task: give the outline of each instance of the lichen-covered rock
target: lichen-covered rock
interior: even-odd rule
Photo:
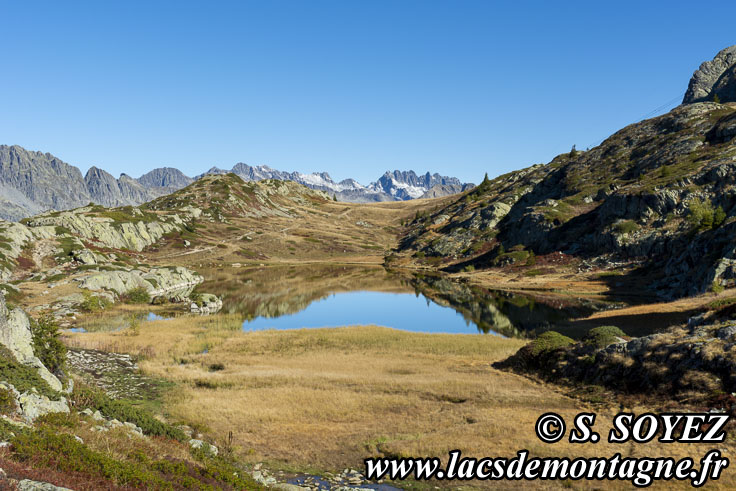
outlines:
[[[190,294],[194,287],[204,280],[202,276],[184,267],[172,267],[170,268],[153,268],[147,271],[137,270],[106,271],[92,272],[76,278],[81,288],[93,291],[109,291],[122,295],[136,288],[144,288],[152,298],[159,297],[173,298],[177,296],[186,297]]]
[[[29,424],[34,422],[37,418],[46,414],[55,413],[69,413],[69,407],[66,399],[62,397],[55,401],[50,399],[45,395],[41,395],[34,389],[25,392],[21,394],[13,385],[6,382],[0,382],[0,387],[10,393],[14,397],[17,410],[15,414],[22,417],[25,422]]]
[[[69,407],[67,401],[64,397],[60,397],[57,401],[50,400],[47,396],[39,394],[34,390],[21,394],[18,399],[18,403],[21,409],[22,417],[26,422],[31,423],[41,416],[53,413],[69,413]]]
[[[72,491],[71,489],[63,487],[56,486],[52,484],[44,482],[35,481],[28,479],[24,479],[17,482],[16,489],[19,491]]]
[[[29,319],[21,309],[17,308],[11,311],[6,306],[4,295],[0,295],[0,344],[4,345],[15,357],[17,361],[27,366],[35,368],[40,376],[46,381],[53,390],[58,391],[62,390],[63,386],[59,379],[51,373],[35,355],[33,351],[33,339],[31,331]]]
[[[95,242],[110,248],[141,251],[146,247],[155,243],[168,233],[180,230],[185,225],[185,220],[177,214],[171,214],[158,220],[130,217],[131,221],[117,222],[112,218],[105,216],[95,216],[92,207],[85,207],[70,211],[50,213],[36,216],[25,222],[31,227],[48,226],[63,227],[75,235],[90,241]]]
[[[76,262],[86,265],[94,265],[98,263],[99,259],[97,255],[91,251],[85,248],[73,252],[73,257]]]
[[[218,448],[213,445],[198,439],[190,439],[188,443],[192,449],[201,449],[206,453],[212,456],[217,456],[219,452]]]
[[[205,315],[215,314],[222,309],[222,300],[215,295],[206,293],[197,295],[196,301],[191,303],[190,312]]]
[[[0,281],[6,281],[10,278],[16,260],[20,255],[24,246],[29,242],[33,240],[33,234],[29,228],[21,224],[0,220],[0,242],[3,246],[0,250]]]

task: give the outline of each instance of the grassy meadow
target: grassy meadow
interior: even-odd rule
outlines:
[[[448,451],[459,447],[465,456],[514,456],[517,450],[526,449],[536,456],[610,456],[620,451],[624,456],[692,456],[698,460],[709,449],[702,445],[609,444],[604,441],[612,418],[619,408],[601,400],[594,406],[566,396],[561,389],[491,368],[491,363],[509,356],[524,344],[524,340],[487,335],[416,334],[373,326],[283,331],[242,332],[240,316],[220,315],[205,317],[186,317],[142,323],[134,332],[69,333],[65,341],[72,346],[130,353],[140,357],[143,372],[172,381],[175,385],[163,402],[169,419],[195,422],[221,444],[232,431],[234,453],[246,462],[263,462],[272,468],[296,472],[328,472],[350,467],[361,469],[363,458],[374,456],[438,456],[445,459]],[[605,438],[598,444],[572,445],[564,441],[551,445],[537,440],[533,425],[541,413],[554,410],[571,422],[576,413],[593,409],[600,415],[595,429]],[[715,487],[732,488],[736,482],[729,468]],[[561,483],[536,483],[532,485],[557,489]],[[570,487],[599,487],[582,482],[569,483]],[[647,409],[644,405],[625,409],[640,413]],[[733,444],[723,445],[726,455],[733,454]],[[511,487],[527,487],[531,484],[504,483]]]

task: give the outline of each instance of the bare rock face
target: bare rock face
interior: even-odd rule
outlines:
[[[683,104],[711,101],[717,96],[720,102],[736,102],[736,44],[719,52],[713,60],[702,63],[691,79],[687,91],[683,100]]]
[[[138,179],[123,174],[117,179],[108,173],[96,167],[91,167],[84,177],[79,169],[48,153],[30,151],[16,145],[12,146],[0,145],[0,218],[14,221],[49,210],[65,210],[80,207],[92,202],[109,207],[116,206],[137,205],[155,198],[175,191],[189,184],[193,181],[177,170],[168,168],[154,170]]]
[[[25,313],[20,309],[9,310],[6,305],[4,295],[0,295],[0,343],[10,350],[10,351],[21,364],[35,368],[39,374],[49,385],[53,390],[60,391],[63,389],[62,383],[51,373],[35,355],[33,351],[33,342],[29,320]]]

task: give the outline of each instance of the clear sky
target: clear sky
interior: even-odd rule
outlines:
[[[0,0],[0,104],[0,142],[51,153],[85,171],[91,165],[136,177],[156,166],[174,166],[193,176],[215,165],[229,169],[234,163],[265,164],[282,170],[327,171],[336,179],[353,177],[367,184],[389,169],[432,171],[478,183],[485,171],[492,176],[548,160],[575,145],[583,149],[685,92],[690,76],[700,63],[736,41],[730,20],[736,17],[735,1],[709,6],[677,1],[564,1],[356,1],[48,2]]]

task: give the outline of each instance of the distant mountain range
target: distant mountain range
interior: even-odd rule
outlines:
[[[84,177],[78,168],[62,161],[51,154],[27,150],[19,146],[0,145],[0,218],[14,221],[49,210],[64,210],[86,205],[91,202],[109,207],[136,205],[179,190],[205,175],[233,172],[246,181],[273,179],[294,181],[314,189],[325,191],[336,196],[339,201],[358,202],[398,201],[427,197],[438,197],[458,193],[473,187],[473,184],[463,183],[456,178],[427,173],[419,176],[413,171],[399,171],[387,172],[375,182],[365,186],[352,179],[335,182],[326,172],[309,174],[279,171],[263,165],[253,166],[238,162],[230,171],[214,167],[200,176],[190,178],[177,169],[168,167],[155,169],[136,179],[124,174],[117,179],[107,172],[96,167],[90,168]]]

